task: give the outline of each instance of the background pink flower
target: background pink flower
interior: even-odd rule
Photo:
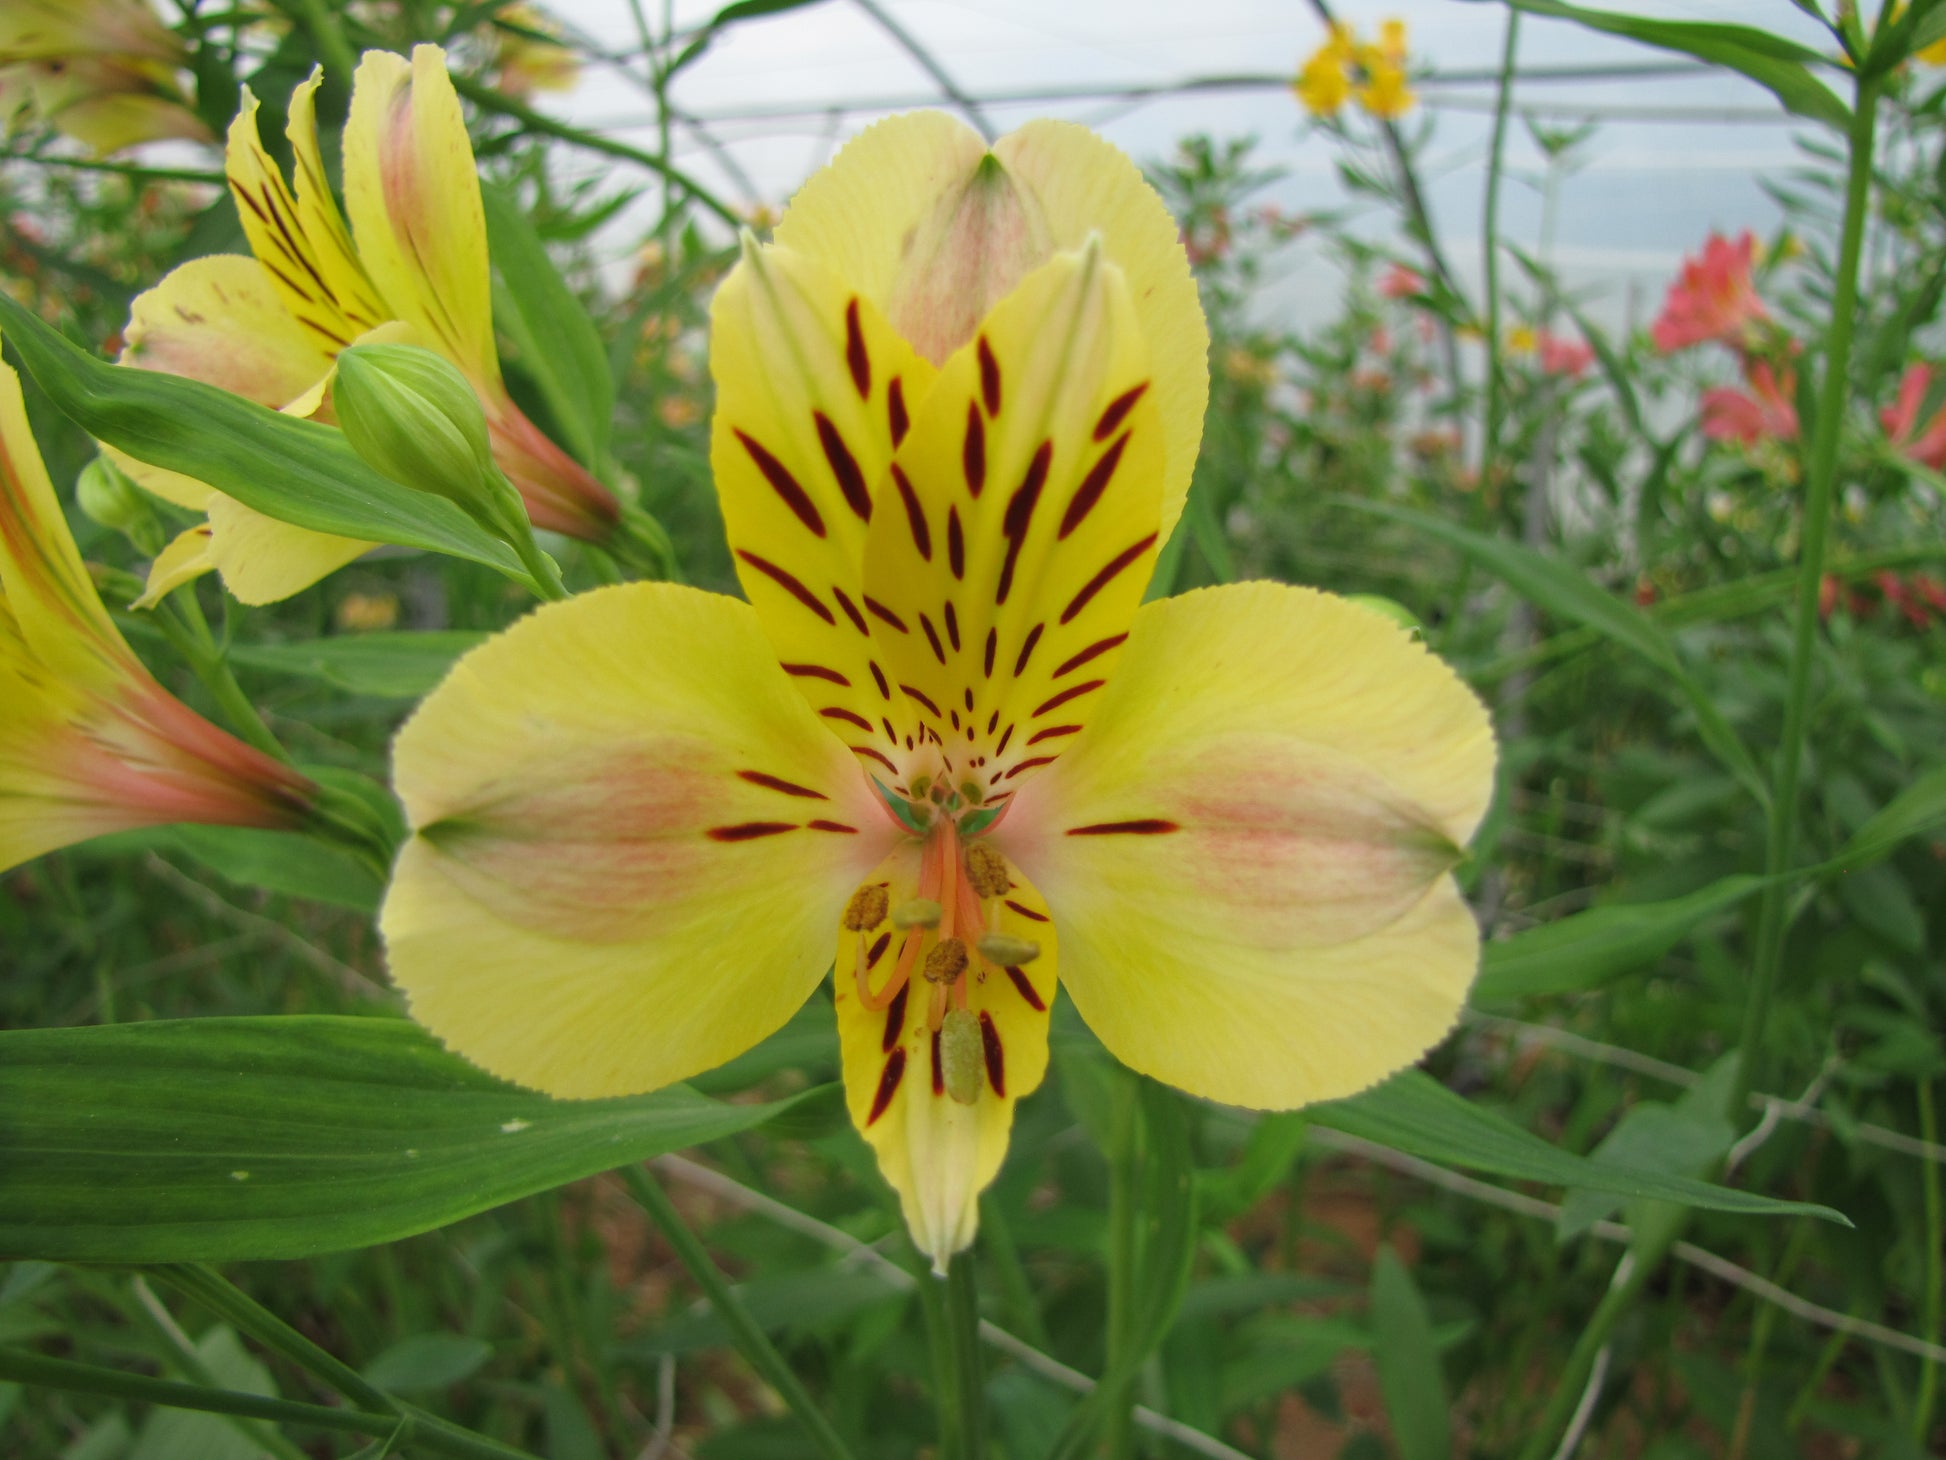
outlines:
[[[1946,470],[1946,406],[1937,409],[1922,428],[1919,424],[1919,416],[1932,383],[1934,371],[1923,362],[1914,362],[1904,372],[1896,402],[1881,411],[1881,423],[1892,445],[1908,457],[1936,471]]]
[[[1753,285],[1752,274],[1756,243],[1753,235],[1746,229],[1734,243],[1713,232],[1707,239],[1700,257],[1686,256],[1678,280],[1670,286],[1661,313],[1650,330],[1655,347],[1666,353],[1713,340],[1740,346],[1752,323],[1769,317]]]
[[[1393,263],[1379,279],[1377,286],[1379,294],[1388,299],[1396,300],[1423,294],[1426,289],[1426,281],[1423,276],[1402,264]]]
[[[1787,368],[1780,379],[1768,360],[1752,360],[1745,369],[1749,392],[1730,387],[1720,387],[1704,392],[1701,401],[1701,430],[1711,440],[1734,440],[1749,446],[1763,440],[1789,441],[1798,438],[1799,424],[1794,402],[1795,373]]]
[[[1536,339],[1540,369],[1547,374],[1571,378],[1580,377],[1594,361],[1595,354],[1591,346],[1581,339],[1555,335],[1547,331],[1541,331]]]

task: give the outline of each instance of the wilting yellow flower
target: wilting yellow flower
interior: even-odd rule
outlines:
[[[175,77],[188,56],[178,37],[164,27],[147,0],[7,0],[0,8],[0,122],[11,124],[23,115],[35,117],[102,154],[142,142],[170,138],[208,140],[208,130],[190,108]]]
[[[535,525],[597,541],[615,526],[619,510],[613,496],[518,410],[502,381],[493,332],[485,224],[474,157],[441,49],[420,45],[411,59],[369,51],[357,69],[343,147],[346,222],[330,190],[319,150],[314,109],[321,73],[315,72],[291,94],[287,133],[297,163],[294,190],[260,142],[257,99],[248,91],[229,135],[225,170],[253,256],[212,255],[184,264],[134,302],[123,364],[197,378],[287,413],[329,420],[328,391],[338,351],[358,342],[404,342],[436,350],[462,372],[481,398],[497,462],[519,490]],[[124,460],[131,475],[158,495],[208,517],[165,549],[150,573],[150,599],[213,567],[244,603],[273,602],[312,584],[371,546],[276,521],[184,475]]]
[[[261,827],[300,825],[317,789],[298,773],[230,736],[174,698],[153,679],[115,629],[80,559],[26,421],[18,378],[0,365],[0,871],[63,845],[114,831],[181,821]]]
[[[573,89],[581,76],[578,55],[563,42],[560,24],[537,7],[523,3],[506,6],[497,12],[494,23],[496,86],[502,93],[519,98],[538,92],[565,92]]]
[[[1174,224],[1129,160],[1081,127],[1037,121],[992,147],[952,118],[927,112],[874,125],[800,192],[767,248],[750,241],[712,306],[713,464],[730,546],[749,602],[659,583],[613,587],[543,608],[463,659],[398,737],[394,778],[413,825],[382,914],[393,974],[420,1021],[489,1071],[564,1097],[655,1089],[722,1063],[781,1026],[832,967],[849,1110],[936,1265],[973,1239],[979,1193],[1002,1163],[1016,1102],[1042,1081],[1057,974],[1104,1045],[1131,1067],[1210,1099],[1281,1109],[1352,1093],[1416,1057],[1452,1025],[1478,959],[1476,928],[1449,872],[1489,799],[1494,749],[1484,709],[1449,671],[1383,616],[1312,590],[1255,582],[1141,604],[1155,557],[1182,512],[1207,397],[1207,331]]]

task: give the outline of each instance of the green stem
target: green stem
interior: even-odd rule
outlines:
[[[978,1288],[974,1261],[970,1252],[963,1252],[951,1258],[946,1285],[945,1324],[957,1399],[959,1445],[962,1460],[986,1460],[984,1373],[979,1328]]]
[[[1498,222],[1506,136],[1518,43],[1519,11],[1510,7],[1507,13],[1487,171],[1482,238],[1486,321],[1486,357],[1484,421],[1479,461],[1482,493],[1490,481],[1497,454],[1504,398]]]
[[[340,84],[350,87],[358,60],[328,0],[297,0],[305,26],[311,33],[326,68]]]
[[[854,1460],[850,1450],[737,1295],[655,1179],[643,1167],[633,1165],[621,1173],[634,1199],[642,1206],[731,1333],[738,1351],[787,1404],[827,1460]]]
[[[1672,1223],[1668,1238],[1626,1253],[1621,1262],[1633,1264],[1624,1276],[1620,1270],[1574,1345],[1540,1419],[1528,1431],[1527,1442],[1519,1453],[1518,1460],[1548,1460],[1577,1407],[1596,1359],[1609,1340],[1614,1329],[1654,1272],[1676,1233]]]
[[[1139,1100],[1131,1083],[1116,1106],[1109,1157],[1109,1202],[1107,1320],[1102,1401],[1102,1454],[1110,1460],[1124,1460],[1132,1454],[1133,1436],[1132,1391],[1133,1367],[1128,1352],[1134,1340],[1137,1251],[1136,1179]]]
[[[124,176],[143,181],[177,181],[224,186],[227,180],[223,173],[191,169],[151,167],[84,157],[34,153],[8,153],[6,161]]]
[[[291,756],[273,734],[234,676],[222,647],[217,643],[195,593],[194,583],[186,584],[169,597],[169,609],[157,614],[154,620],[182,655],[237,734],[254,747],[288,765]]]
[[[1936,1345],[1940,1340],[1942,1313],[1942,1264],[1946,1262],[1946,1216],[1943,1212],[1940,1167],[1930,1159],[1920,1164],[1925,1221],[1924,1244],[1924,1290],[1922,1296],[1922,1336]],[[1931,1362],[1923,1363],[1914,1404],[1911,1435],[1922,1450],[1930,1433],[1936,1397],[1939,1366]],[[1918,1081],[1919,1126],[1922,1138],[1930,1143],[1938,1141],[1934,1080],[1929,1076]]]
[[[1743,1024],[1735,1108],[1742,1108],[1751,1089],[1762,1087],[1767,1024],[1781,965],[1786,924],[1786,889],[1782,875],[1793,862],[1799,812],[1799,787],[1810,707],[1812,667],[1819,621],[1819,594],[1836,482],[1839,441],[1850,392],[1849,372],[1863,237],[1868,211],[1879,78],[1868,75],[1858,79],[1850,138],[1845,209],[1824,369],[1817,409],[1803,521],[1795,617],[1783,730],[1776,765],[1766,847],[1765,872],[1775,879],[1763,892],[1758,914],[1754,971]]]
[[[960,1418],[961,1398],[954,1342],[951,1337],[941,1285],[916,1256],[908,1266],[912,1272],[927,1334],[934,1376],[934,1395],[939,1435],[938,1460],[967,1460],[962,1448],[964,1428]]]
[[[539,597],[548,602],[562,601],[570,596],[564,585],[557,565],[539,546],[530,530],[512,530],[508,536]]]
[[[688,193],[733,228],[744,227],[745,219],[689,177],[653,153],[562,123],[461,74],[452,77],[456,89],[480,108],[517,120],[529,131],[549,136],[582,148],[628,160],[651,169]]]

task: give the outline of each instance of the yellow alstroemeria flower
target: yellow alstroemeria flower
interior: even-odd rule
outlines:
[[[26,421],[18,378],[0,365],[0,871],[64,845],[113,831],[181,821],[260,827],[292,827],[301,823],[317,789],[307,779],[200,717],[155,682],[114,627],[82,563]]]
[[[338,351],[372,339],[421,345],[442,354],[464,374],[482,400],[497,462],[519,489],[536,526],[598,541],[615,525],[619,510],[612,495],[519,411],[503,384],[494,340],[485,223],[475,163],[460,106],[439,47],[418,46],[410,62],[389,52],[366,52],[357,70],[343,144],[346,221],[331,193],[320,155],[314,111],[318,71],[293,91],[286,129],[297,164],[293,190],[260,142],[256,98],[247,91],[229,136],[225,171],[253,256],[213,255],[182,265],[134,302],[122,364],[195,378],[289,413],[329,419],[327,390]],[[150,573],[149,600],[213,567],[240,601],[259,605],[296,593],[367,550],[371,544],[310,531],[269,518],[186,476],[117,457],[136,480],[159,496],[208,517],[165,549]]]
[[[1174,223],[1128,159],[1078,126],[1037,121],[989,149],[957,120],[919,113],[872,126],[799,193],[767,248],[751,242],[712,306],[713,466],[747,603],[663,583],[612,587],[543,608],[464,658],[398,736],[394,780],[413,824],[381,916],[393,975],[421,1022],[487,1070],[562,1097],[608,1096],[678,1082],[731,1058],[784,1024],[831,967],[849,1110],[898,1195],[917,1244],[940,1265],[973,1238],[979,1193],[1001,1165],[1016,1102],[1042,1081],[1057,977],[1106,1046],[1131,1067],[1213,1100],[1280,1109],[1352,1093],[1417,1057],[1453,1023],[1477,963],[1477,930],[1449,872],[1489,800],[1494,750],[1485,711],[1451,672],[1380,614],[1311,590],[1257,582],[1141,604],[1155,556],[1182,510],[1206,405],[1208,336]]]
[[[511,97],[524,98],[536,92],[565,92],[573,90],[580,78],[580,57],[567,45],[558,22],[536,6],[519,3],[505,6],[496,13],[493,25],[495,81],[497,89]]]
[[[102,154],[143,142],[164,139],[208,140],[208,130],[190,108],[176,78],[188,55],[179,38],[167,29],[146,0],[9,0],[0,7],[0,123],[28,113]]]

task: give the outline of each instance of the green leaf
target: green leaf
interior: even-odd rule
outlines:
[[[532,223],[505,190],[483,182],[481,189],[492,262],[506,288],[495,300],[509,309],[495,311],[495,322],[519,347],[517,363],[538,386],[575,457],[593,472],[607,454],[615,395],[606,349],[584,303],[560,275]]]
[[[758,1325],[768,1334],[790,1329],[812,1332],[827,1332],[844,1329],[854,1315],[886,1303],[905,1303],[910,1294],[893,1286],[876,1270],[853,1266],[841,1266],[760,1278],[736,1286],[734,1291]],[[715,1310],[706,1307],[679,1316],[618,1348],[618,1355],[638,1359],[685,1354],[734,1344],[733,1334]]]
[[[1462,528],[1434,515],[1387,503],[1339,497],[1339,505],[1378,515],[1416,528],[1452,546],[1543,609],[1582,624],[1640,655],[1666,675],[1697,717],[1699,736],[1761,804],[1768,805],[1768,788],[1749,753],[1702,684],[1682,664],[1671,641],[1653,621],[1593,583],[1573,567],[1524,546]]]
[[[283,643],[235,644],[226,655],[236,665],[268,672],[315,678],[356,694],[386,698],[419,699],[436,687],[459,657],[488,638],[486,633],[458,630],[376,632]]]
[[[340,906],[368,913],[376,910],[385,887],[378,877],[352,857],[303,833],[183,824],[143,829],[96,838],[87,844],[88,853],[121,858],[153,851],[173,853],[188,857],[232,883]]]
[[[222,1415],[159,1407],[152,1411],[135,1438],[125,1460],[263,1460],[266,1450],[252,1435],[258,1424]],[[210,1382],[231,1391],[275,1398],[277,1391],[269,1370],[246,1351],[234,1330],[220,1324],[210,1329],[196,1344],[196,1354]]]
[[[1658,902],[1613,904],[1590,909],[1484,945],[1481,974],[1471,996],[1475,1004],[1590,990],[1654,962],[1683,940],[1698,925],[1760,891],[1766,878],[1738,873],[1685,896]]]
[[[1728,1112],[1733,1100],[1737,1059],[1733,1053],[1718,1060],[1696,1085],[1673,1104],[1646,1099],[1631,1106],[1591,1154],[1591,1159],[1637,1169],[1654,1170],[1673,1175],[1699,1175],[1711,1168],[1729,1149],[1738,1134]],[[1576,1189],[1567,1193],[1555,1228],[1561,1238],[1579,1235],[1622,1208],[1625,1203],[1613,1194]],[[1660,1202],[1648,1205],[1666,1210]]]
[[[413,1392],[446,1387],[469,1378],[493,1357],[493,1346],[482,1339],[447,1333],[427,1333],[409,1336],[385,1349],[362,1368],[363,1375],[374,1387],[391,1392]]]
[[[683,1087],[618,1099],[561,1102],[499,1082],[448,1052],[418,1026],[398,1019],[290,1016],[173,1021],[94,1027],[0,1032],[0,1258],[142,1263],[292,1258],[398,1240],[558,1184],[758,1126],[796,1103],[725,1105]],[[103,1200],[113,1191],[140,1191],[140,1201]]]
[[[1622,36],[1659,49],[1679,52],[1739,72],[1771,92],[1791,112],[1843,132],[1850,126],[1850,112],[1842,101],[1811,74],[1810,66],[1830,64],[1828,59],[1814,50],[1763,30],[1741,25],[1667,20],[1590,9],[1553,0],[1507,0],[1510,5],[1526,13],[1568,20],[1591,30]]]
[[[1946,825],[1946,765],[1927,772],[1906,787],[1859,828],[1833,860],[1834,865],[1846,871],[1858,871],[1887,856],[1907,838]]]
[[[263,514],[319,532],[418,548],[476,561],[527,583],[513,549],[489,535],[449,501],[393,484],[362,461],[335,428],[288,416],[198,381],[110,364],[87,355],[21,305],[0,291],[0,328],[41,390],[84,431],[136,458],[201,480]]]
[[[1614,1193],[1629,1198],[1652,1198],[1700,1208],[1757,1214],[1813,1215],[1849,1226],[1848,1218],[1828,1207],[1782,1200],[1687,1178],[1597,1161],[1565,1151],[1450,1091],[1422,1071],[1408,1070],[1357,1096],[1312,1108],[1311,1119],[1318,1124],[1444,1165],[1464,1167],[1514,1179]]]
[[[1452,1450],[1447,1393],[1439,1360],[1431,1319],[1413,1278],[1388,1245],[1380,1248],[1374,1263],[1370,1299],[1375,1345],[1373,1355],[1399,1460],[1450,1460]]]

